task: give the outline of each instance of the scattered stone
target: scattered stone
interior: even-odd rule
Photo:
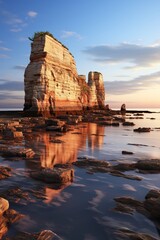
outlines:
[[[6,125],[6,129],[7,128],[19,127],[20,125],[19,121],[10,121],[5,124]]]
[[[17,221],[23,216],[21,215],[17,212],[15,210],[9,209],[9,204],[8,200],[7,200],[4,198],[0,197],[0,238],[1,240],[4,235],[5,235],[8,230],[8,225]]]
[[[145,196],[144,207],[150,214],[150,217],[153,219],[160,220],[160,190],[150,190],[148,194]]]
[[[114,199],[118,205],[117,206],[114,210],[120,211],[125,213],[126,209],[127,211],[128,214],[128,209],[126,208],[125,207],[126,206],[133,209],[149,218],[150,219],[154,221],[155,225],[159,226],[157,221],[159,221],[160,219],[160,190],[158,189],[159,190],[153,189],[155,190],[150,190],[145,197],[145,200],[143,201],[139,201],[127,196],[122,197],[118,197]],[[124,205],[124,208],[121,206],[122,205]],[[121,203],[120,207],[119,209],[119,203],[120,205]]]
[[[136,125],[132,122],[130,122],[126,121],[121,124],[124,126],[132,126]]]
[[[33,150],[29,148],[28,149],[26,148],[14,148],[10,147],[10,148],[5,149],[7,148],[2,149],[4,150],[1,149],[2,154],[0,154],[4,157],[17,157],[28,158],[32,158],[35,154]]]
[[[11,224],[16,222],[20,220],[20,219],[24,217],[24,215],[19,213],[16,211],[12,209],[8,209],[4,214],[4,215],[7,220],[7,222]]]
[[[137,116],[144,116],[144,114],[142,113],[135,113],[132,115]]]
[[[153,189],[149,191],[145,197],[145,199],[156,198],[160,198],[160,190],[157,190]]]
[[[122,153],[122,154],[127,155],[133,155],[133,152],[123,150]]]
[[[66,169],[62,168],[56,168],[52,169],[45,169],[34,171],[31,173],[31,177],[37,180],[40,180],[45,182],[48,183],[65,184],[63,183],[72,182],[73,180],[74,174],[74,170],[71,168]]]
[[[148,147],[148,145],[142,144],[140,144],[128,143],[128,145],[139,146]]]
[[[45,124],[48,126],[55,126],[62,127],[66,124],[65,121],[62,121],[58,119],[48,118],[50,119],[46,119],[45,122]]]
[[[7,138],[12,139],[23,138],[23,133],[20,131],[18,131],[12,128],[13,129],[6,128],[8,129],[3,130],[3,131],[2,135],[4,139],[9,139]]]
[[[121,105],[121,111],[120,109],[121,113],[124,113],[122,114],[126,113],[126,105],[124,104]]]
[[[146,171],[148,171],[143,173],[149,173],[147,172],[152,173],[159,171],[158,172],[160,171],[160,159],[152,159],[150,160],[139,160],[135,165],[135,166],[137,169]]]
[[[139,127],[138,129],[135,129],[132,131],[141,133],[144,132],[150,132],[151,130],[151,128],[141,127],[143,128]]]
[[[63,126],[48,126],[46,127],[46,131],[50,131],[61,132],[66,132],[66,126],[65,125]]]
[[[118,229],[115,234],[117,235],[119,240],[127,240],[131,239],[132,240],[158,240],[158,238],[156,238],[148,234],[144,233],[135,232],[128,229]]]
[[[120,163],[111,167],[113,168],[111,169],[122,171],[127,171],[134,170],[136,167],[135,163]]]
[[[35,233],[31,234],[33,233],[22,232],[18,233],[16,236],[6,239],[9,240],[62,240],[62,238],[61,238],[55,233],[50,230],[44,230],[39,233]]]
[[[0,198],[0,216],[2,216],[5,211],[8,210],[9,206],[9,202],[5,199],[1,197]]]
[[[5,179],[11,176],[11,168],[2,166],[0,166],[0,180]]]
[[[8,200],[8,201],[12,203],[25,204],[30,200],[29,193],[18,187],[13,187],[3,192],[1,192],[1,196],[2,196]]]
[[[73,162],[72,164],[77,166],[80,167],[103,167],[108,168],[110,165],[110,163],[106,161],[93,159],[85,158],[86,157],[82,158],[77,158],[81,160],[79,161]]]
[[[155,120],[156,118],[151,117],[153,118],[148,118],[146,119]]]
[[[109,171],[111,175],[112,174],[113,176],[122,177],[128,179],[140,181],[142,180],[142,177],[137,176],[135,175],[131,175],[125,174],[117,170],[111,170]]]
[[[115,211],[124,213],[129,214],[133,214],[134,211],[133,208],[130,207],[120,203],[119,202],[113,210],[115,210]]]
[[[90,158],[81,157],[83,158],[79,157],[80,161],[74,162],[72,164],[78,167],[86,168],[88,173],[93,173],[91,174],[98,172],[105,173],[109,173],[113,175],[113,176],[122,177],[133,180],[138,180],[139,182],[143,178],[136,175],[131,175],[125,174],[119,171],[126,171],[135,169],[135,164],[120,164],[113,166],[111,166],[109,162],[101,160],[89,159]]]
[[[45,230],[41,232],[40,233],[38,236],[37,240],[60,240],[61,239],[58,235],[53,232],[49,230]]]
[[[119,122],[112,122],[112,126],[117,127],[120,125]]]
[[[102,121],[98,122],[99,125],[106,126],[112,126],[112,121]]]
[[[143,207],[143,203],[137,200],[136,200],[133,198],[127,196],[125,197],[120,197],[114,198],[115,201],[119,203],[124,204],[128,206],[133,207],[135,209],[141,207]]]

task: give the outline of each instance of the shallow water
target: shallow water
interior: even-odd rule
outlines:
[[[135,174],[143,177],[142,181],[131,180],[119,177],[113,176],[108,173],[99,173],[89,174],[85,169],[74,167],[74,173],[75,175],[73,183],[68,184],[57,189],[53,184],[47,184],[31,179],[29,175],[30,171],[35,169],[39,166],[51,168],[58,163],[62,163],[75,162],[78,157],[86,156],[109,161],[113,164],[120,162],[133,162],[142,159],[151,159],[159,158],[160,154],[160,144],[159,140],[160,136],[160,113],[144,114],[144,119],[128,119],[128,121],[133,121],[136,125],[132,127],[128,127],[120,125],[120,127],[106,127],[91,123],[85,123],[78,125],[74,131],[70,131],[62,136],[56,137],[64,142],[62,143],[53,143],[53,134],[48,132],[35,132],[31,135],[26,135],[24,139],[23,146],[30,147],[38,154],[36,158],[32,160],[11,161],[8,159],[1,158],[1,165],[12,166],[15,170],[14,175],[6,180],[1,181],[0,191],[15,186],[21,187],[25,191],[32,190],[38,190],[41,194],[45,196],[45,199],[38,199],[32,195],[30,196],[31,200],[28,204],[25,201],[21,204],[11,203],[11,207],[16,210],[25,215],[21,220],[11,226],[7,235],[14,236],[18,231],[33,232],[38,232],[45,229],[49,229],[55,232],[65,240],[110,240],[119,239],[115,232],[120,228],[127,228],[134,231],[147,233],[158,238],[160,236],[153,222],[148,219],[144,216],[136,212],[131,215],[114,211],[115,203],[114,198],[121,196],[131,196],[138,200],[143,200],[148,191],[155,188],[160,188],[160,174],[142,174],[130,171],[129,174]],[[139,133],[133,132],[133,129],[140,127],[151,127],[153,131],[146,133]],[[122,155],[122,150],[133,151],[134,155]],[[153,121],[149,118],[155,118]]]

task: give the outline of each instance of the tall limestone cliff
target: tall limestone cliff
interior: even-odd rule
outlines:
[[[48,115],[53,114],[57,111],[78,111],[88,107],[103,107],[104,105],[105,94],[103,80],[101,73],[93,72],[89,73],[89,81],[87,84],[85,75],[78,75],[76,68],[76,64],[72,55],[67,48],[54,38],[46,34],[41,34],[34,38],[31,47],[30,63],[28,65],[25,71],[24,77],[25,95],[24,111],[31,112],[37,115]]]

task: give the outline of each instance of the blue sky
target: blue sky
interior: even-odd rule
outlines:
[[[36,31],[49,31],[60,41],[69,48],[75,59],[77,67],[78,74],[84,74],[87,76],[89,71],[98,71],[103,74],[106,90],[106,101],[111,108],[118,107],[123,103],[128,107],[160,107],[160,5],[160,0],[73,0],[48,0],[44,1],[40,0],[0,0],[0,22],[1,26],[0,43],[0,108],[7,107],[18,107],[23,108],[24,100],[24,92],[23,88],[24,74],[24,70],[29,62],[30,48],[30,42],[27,38],[33,36]]]

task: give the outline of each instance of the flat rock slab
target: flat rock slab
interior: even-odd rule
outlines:
[[[152,171],[160,171],[160,159],[152,159],[150,160],[139,160],[135,165],[135,167],[139,169],[139,170]]]
[[[74,170],[71,168],[67,169],[61,168],[55,168],[53,169],[44,169],[32,172],[31,175],[31,177],[37,180],[39,180],[43,181],[47,183],[52,183],[63,184],[68,182],[72,182],[73,180],[74,174]]]
[[[79,158],[79,161],[74,162],[73,164],[79,167],[106,167],[106,168],[110,166],[110,163],[106,161],[93,159],[85,158],[85,157],[83,158]]]
[[[130,240],[128,239],[137,240],[158,240],[158,238],[156,238],[148,234],[137,232],[132,231],[128,229],[118,229],[120,230],[116,231],[116,235],[118,235],[118,239],[121,240]]]
[[[146,132],[150,132],[151,130],[151,128],[147,128],[143,127],[141,128],[140,126],[139,128],[132,130],[135,132],[140,132],[138,133]]]
[[[146,216],[154,221],[160,220],[160,190],[157,190],[153,189],[155,190],[150,190],[145,197],[145,200],[143,201],[139,201],[131,197],[126,196],[120,197],[118,197],[114,199],[118,205],[117,206],[115,210],[120,211],[125,213],[128,207],[132,209],[133,210],[135,210],[140,213]],[[125,208],[122,208],[122,204],[124,207]],[[126,205],[127,207],[126,209],[125,207]]]
[[[29,148],[2,148],[4,149],[0,149],[2,153],[1,155],[5,157],[21,157],[28,158],[32,158],[35,154],[33,150]]]

